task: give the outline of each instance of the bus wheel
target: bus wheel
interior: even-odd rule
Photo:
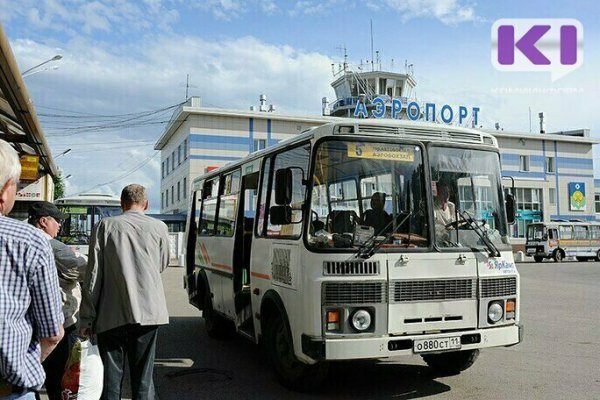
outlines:
[[[540,256],[534,256],[534,259],[536,263],[539,263],[543,261],[544,257]]]
[[[227,339],[233,336],[234,328],[233,323],[232,323],[214,311],[212,303],[212,299],[209,290],[207,290],[204,299],[203,317],[205,321],[205,328],[208,336],[214,339]]]
[[[595,258],[596,261],[600,261],[600,250],[598,250]]]
[[[287,388],[294,391],[303,392],[313,390],[317,388],[323,383],[327,376],[328,368],[328,364],[324,362],[320,362],[312,365],[303,363],[295,356],[291,334],[289,328],[281,316],[276,315],[267,321],[265,332],[265,339],[266,351],[280,383]]]
[[[555,262],[559,263],[563,261],[565,256],[564,252],[562,250],[558,249],[554,251],[553,258]]]
[[[472,366],[476,360],[479,354],[479,349],[474,350],[458,351],[436,354],[430,354],[422,355],[423,360],[427,363],[428,366],[435,370],[435,372],[443,376],[446,375],[456,375]]]

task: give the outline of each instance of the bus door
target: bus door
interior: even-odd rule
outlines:
[[[547,253],[550,254],[558,247],[558,240],[559,238],[558,231],[557,227],[551,227],[547,229],[548,235],[548,248]]]
[[[206,182],[203,191],[205,198],[203,202],[198,237],[197,249],[202,256],[202,264],[207,271],[207,276],[211,290],[214,310],[233,319],[235,315],[233,288],[233,259],[234,235],[241,177],[239,169]]]
[[[252,332],[252,311],[250,305],[250,261],[253,232],[255,209],[255,200],[259,177],[258,162],[256,168],[252,165],[243,167],[245,175],[242,176],[238,202],[238,208],[233,251],[233,287],[234,303],[236,315],[236,325],[242,328],[241,330]]]
[[[306,198],[307,175],[310,152],[310,146],[305,143],[269,157],[264,161],[260,180],[256,211],[255,234],[252,245],[250,268],[250,284],[252,292],[258,294],[251,296],[252,308],[255,312],[255,332],[260,334],[260,326],[257,315],[261,305],[262,295],[271,290],[275,291],[281,299],[288,314],[301,313],[302,305],[298,298],[301,285],[300,250],[303,245],[301,241],[304,202]],[[284,180],[289,184],[290,192],[283,196],[276,196],[277,177],[287,176]],[[286,222],[280,224],[283,214]]]

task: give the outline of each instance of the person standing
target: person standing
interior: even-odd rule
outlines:
[[[41,362],[46,359],[63,337],[63,322],[62,305],[56,269],[50,244],[39,230],[29,225],[5,216],[13,209],[21,168],[17,152],[4,140],[0,140],[0,399],[35,399],[35,392],[43,385],[45,376]]]
[[[98,346],[104,366],[104,380],[103,399],[120,399],[125,354],[128,358],[133,400],[154,399],[153,368],[158,326],[168,324],[169,318],[160,273],[168,267],[169,255],[168,229],[165,223],[144,215],[144,211],[149,207],[146,189],[142,185],[132,184],[122,189],[121,198],[122,215],[102,219],[93,230],[89,250],[88,268],[83,286],[82,304],[80,311],[80,335],[87,337],[97,333]]]
[[[62,220],[68,217],[62,213],[54,204],[43,201],[32,204],[28,211],[29,216],[28,223],[39,228],[51,245],[56,265],[62,299],[62,309],[64,317],[64,327],[65,335],[51,355],[42,363],[46,374],[45,385],[49,400],[62,400],[61,380],[69,355],[70,350],[78,337],[77,320],[81,300],[80,277],[84,276],[88,261],[84,258],[76,256],[75,252],[65,244],[55,239],[59,232]]]

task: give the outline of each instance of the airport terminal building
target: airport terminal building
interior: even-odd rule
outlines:
[[[265,97],[261,96],[259,109],[252,107],[248,111],[202,107],[199,97],[191,97],[185,105],[177,109],[165,131],[156,144],[155,149],[161,151],[161,213],[185,213],[187,209],[188,194],[191,183],[197,176],[304,131],[309,128],[331,122],[342,121],[351,114],[348,110],[358,102],[356,92],[360,89],[349,87],[331,107],[323,101],[324,116],[287,115],[274,112],[272,106],[267,107]],[[497,138],[501,153],[502,172],[507,190],[514,185],[517,204],[517,222],[510,228],[516,250],[524,244],[526,225],[533,221],[568,220],[600,220],[600,194],[595,194],[594,164],[592,147],[600,141],[590,137],[589,129],[579,129],[563,132],[524,133],[497,130],[485,130]],[[414,82],[407,75],[397,74],[391,82],[378,78],[376,73],[373,82],[365,81],[361,83],[379,93],[408,94]],[[332,85],[338,94],[343,90],[344,80],[337,79]],[[584,200],[573,201],[573,195],[575,191],[585,194]],[[357,78],[351,74],[347,81]],[[383,76],[391,80],[389,72]]]

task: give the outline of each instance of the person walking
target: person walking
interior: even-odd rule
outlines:
[[[121,387],[125,355],[128,360],[133,400],[154,399],[153,367],[158,326],[168,324],[169,318],[160,273],[168,267],[169,255],[168,230],[166,224],[143,214],[148,207],[147,191],[142,185],[130,184],[121,191],[122,215],[102,219],[94,228],[90,242],[88,268],[83,286],[82,301],[80,312],[80,335],[86,337],[96,334],[101,358],[104,364],[104,378],[103,399],[121,399]]]
[[[58,234],[63,220],[67,218],[66,214],[61,213],[54,204],[43,201],[32,204],[28,211],[29,216],[28,223],[40,229],[49,242],[53,251],[62,299],[62,309],[65,322],[64,327],[65,335],[51,355],[42,363],[46,374],[45,385],[49,400],[62,400],[61,380],[70,351],[78,337],[77,321],[81,299],[81,292],[79,280],[83,278],[88,261],[83,257],[76,255],[74,251],[65,244],[55,239]]]
[[[17,152],[5,141],[0,139],[0,399],[35,399],[35,393],[44,383],[45,376],[41,362],[46,359],[63,337],[63,322],[62,305],[56,269],[50,244],[39,230],[27,224],[7,217],[14,205],[21,168]]]

